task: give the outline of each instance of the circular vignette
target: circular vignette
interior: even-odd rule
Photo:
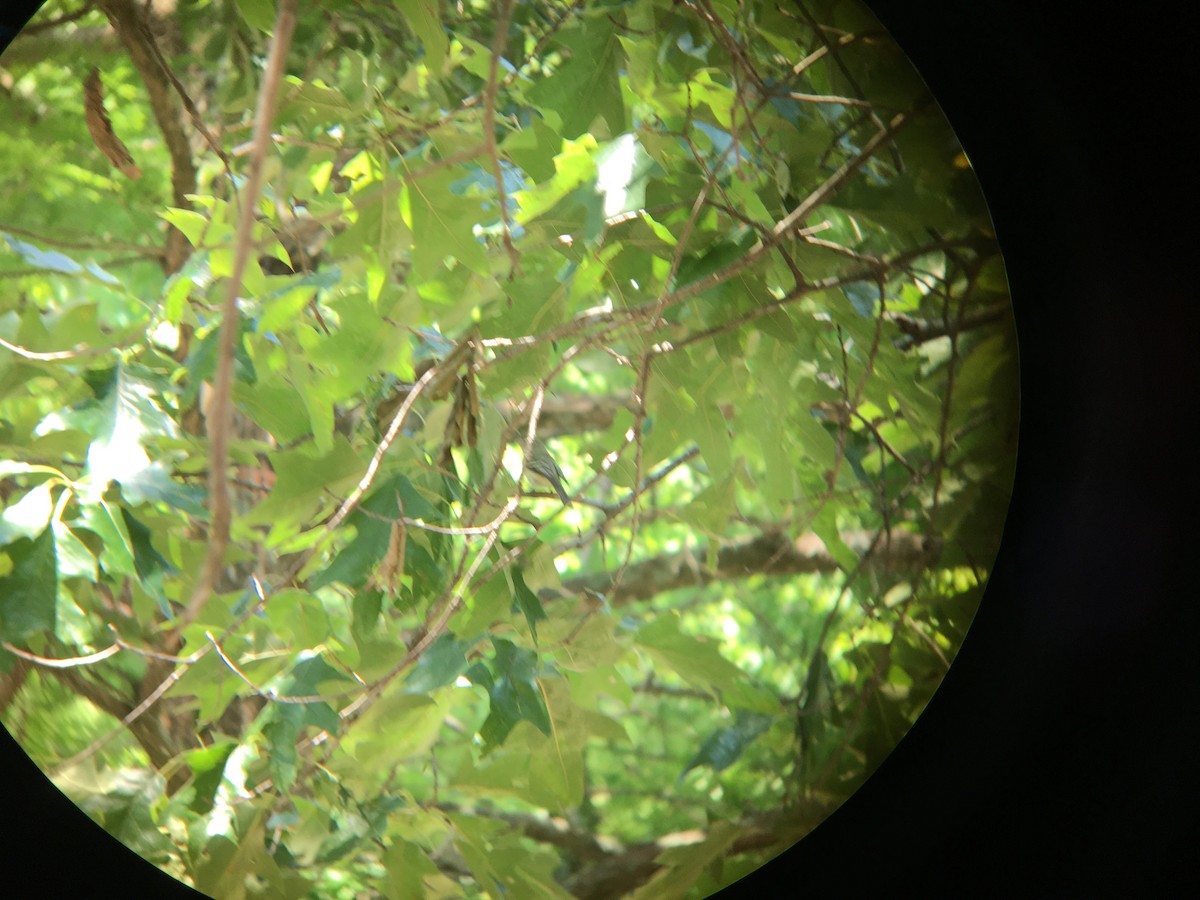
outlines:
[[[968,159],[904,54],[857,3],[803,8],[577,4],[566,11],[512,3],[493,10],[301,10],[291,23],[259,5],[231,4],[222,22],[194,10],[110,2],[99,11],[36,20],[0,61],[12,75],[6,156],[40,174],[34,189],[9,193],[3,276],[18,289],[0,321],[6,372],[2,632],[9,699],[3,721],[59,789],[127,845],[175,877],[217,896],[250,878],[272,890],[514,891],[523,896],[707,895],[799,840],[863,784],[929,702],[967,632],[996,552],[1012,478],[1017,422],[1015,344],[1003,262]],[[525,477],[526,457],[547,444],[565,480],[570,506]],[[81,48],[79,56],[45,56],[37,40]]]

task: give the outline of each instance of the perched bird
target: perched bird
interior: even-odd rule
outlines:
[[[541,440],[535,439],[532,448],[531,456],[527,464],[528,468],[545,480],[549,482],[564,505],[571,506],[571,501],[564,488],[564,476],[562,470],[551,456]]]

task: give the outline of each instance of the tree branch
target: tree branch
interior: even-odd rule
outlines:
[[[282,0],[275,25],[266,69],[260,89],[255,116],[254,147],[242,195],[234,260],[222,313],[213,397],[207,416],[210,443],[209,496],[211,519],[207,552],[193,594],[175,629],[176,635],[199,615],[210,597],[224,558],[232,516],[228,486],[229,440],[233,414],[232,403],[234,345],[240,330],[240,318],[237,301],[253,245],[252,232],[267,151],[271,144],[271,124],[296,21],[296,0]]]
[[[574,593],[589,591],[604,594],[610,604],[617,605],[648,599],[660,593],[684,587],[746,578],[752,575],[791,576],[805,574],[830,573],[838,570],[838,565],[815,534],[808,533],[794,540],[781,533],[775,532],[761,535],[744,543],[723,548],[718,553],[715,569],[699,563],[708,555],[702,550],[660,555],[629,565],[619,586],[614,589],[612,576],[606,573],[579,576],[562,582],[564,590]],[[887,552],[876,552],[868,566],[887,570],[905,568],[920,564],[928,558],[921,535],[895,534]],[[857,553],[865,553],[874,537],[870,532],[849,532],[841,535],[844,542]]]
[[[162,76],[161,53],[157,50],[141,9],[133,0],[101,0],[100,5],[129,52],[130,58],[141,77],[147,92],[153,114],[161,132],[171,160],[172,176],[172,205],[182,209],[191,209],[191,203],[187,196],[197,191],[197,173],[188,139],[185,132],[179,104]],[[173,226],[168,226],[168,236],[163,262],[164,271],[171,275],[181,269],[190,252],[190,245],[183,233]]]

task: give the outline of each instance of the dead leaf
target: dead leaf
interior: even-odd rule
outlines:
[[[103,87],[98,69],[93,68],[85,83],[85,117],[89,131],[96,146],[103,152],[113,165],[129,178],[136,179],[141,177],[142,171],[135,163],[127,148],[116,134],[104,105]]]

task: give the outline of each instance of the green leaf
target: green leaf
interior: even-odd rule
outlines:
[[[663,867],[653,878],[631,894],[631,900],[659,900],[663,898],[677,898],[687,896],[687,892],[703,875],[710,864],[729,853],[730,847],[739,835],[739,828],[733,822],[714,822],[709,827],[704,840],[678,847],[669,848],[659,855],[657,860]]]
[[[151,539],[151,530],[122,506],[121,514],[132,545],[135,572],[143,581],[157,578],[161,579],[162,575],[177,571],[153,546]]]
[[[352,610],[351,629],[356,641],[360,643],[374,634],[377,628],[382,610],[383,592],[377,590],[360,590],[355,592],[352,603]]]
[[[728,706],[749,712],[772,716],[779,714],[781,701],[775,692],[761,685],[748,681],[742,681],[728,687],[722,692],[722,700]]]
[[[758,439],[757,444],[763,454],[764,472],[758,483],[764,498],[778,515],[785,515],[790,505],[798,500],[800,491],[797,476],[798,454],[794,445],[792,434],[786,428],[781,415],[757,416],[757,422],[750,423]]]
[[[268,841],[264,826],[268,812],[261,803],[257,805],[247,802],[242,805],[235,835],[236,840],[223,834],[215,834],[203,845],[192,873],[195,888],[208,896],[225,898],[246,897],[246,882],[252,880],[256,882],[260,877],[269,885],[279,871],[267,853]],[[274,896],[286,896],[281,892],[264,891]]]
[[[296,745],[302,731],[306,726],[335,732],[339,727],[340,720],[337,713],[327,702],[317,701],[304,703],[276,703],[268,705],[261,716],[263,734],[269,742],[269,767],[282,786],[290,785],[295,778],[298,759]],[[350,677],[340,670],[332,667],[319,655],[305,650],[289,673],[280,679],[279,695],[286,697],[304,697],[318,695],[329,690],[336,690],[350,682]]]
[[[266,606],[265,616],[273,631],[280,634],[288,634],[294,646],[319,647],[329,638],[331,630],[330,616],[321,602],[309,592],[290,588],[284,588],[274,592]],[[257,590],[252,586],[247,586],[243,599],[236,609],[241,612],[242,603],[249,605],[257,602]]]
[[[192,783],[193,795],[189,805],[192,810],[204,814],[212,809],[214,797],[222,781],[226,762],[238,745],[235,741],[225,740],[200,749],[188,751],[184,755],[184,759],[193,777]]]
[[[640,210],[645,204],[646,189],[651,173],[657,169],[656,164],[632,133],[625,133],[600,148],[594,156],[597,169],[596,190],[604,197],[603,214],[607,218],[631,211]]]
[[[745,679],[745,674],[721,655],[717,647],[707,640],[685,634],[679,631],[678,614],[663,614],[642,626],[636,637],[636,643],[650,652],[658,662],[673,671],[689,683],[703,690],[713,693],[729,688]]]
[[[700,403],[693,418],[694,435],[714,479],[718,481],[723,480],[729,475],[732,464],[729,429],[728,423],[720,411],[708,397]]]
[[[208,247],[218,243],[220,238],[227,238],[233,233],[228,225],[222,225],[212,230],[217,234],[210,232],[210,220],[200,212],[193,210],[177,208],[168,208],[159,215],[185,235],[194,248],[199,248],[205,243],[203,239],[208,236]]]
[[[551,328],[566,321],[570,312],[567,302],[568,289],[549,273],[532,272],[511,280],[504,286],[509,301],[498,309],[495,314],[479,323],[482,337],[516,334],[530,334]]]
[[[550,735],[550,718],[538,682],[538,658],[534,651],[522,649],[502,638],[493,638],[495,654],[489,665],[480,662],[473,665],[466,673],[467,678],[489,691],[490,712],[479,732],[489,750],[500,746],[516,724],[526,719],[545,734]]]
[[[811,459],[821,471],[832,471],[836,458],[837,446],[836,439],[821,424],[807,408],[798,412],[788,424],[795,428],[799,442],[799,447],[803,455]]]
[[[204,501],[207,495],[205,488],[198,485],[188,485],[175,481],[163,465],[155,462],[141,470],[130,474],[121,482],[123,495],[132,504],[157,503],[204,520],[209,517]]]
[[[1007,295],[1009,289],[1008,280],[1003,258],[998,254],[989,258],[980,269],[976,282],[979,287],[985,290]]]
[[[715,243],[698,256],[686,256],[682,261],[677,272],[675,285],[677,289],[704,278],[725,268],[743,256],[757,239],[755,232],[747,227],[743,226],[738,228],[730,235]]]
[[[723,536],[728,525],[731,516],[735,515],[737,511],[734,479],[727,477],[718,481],[714,481],[698,494],[688,507],[688,518],[697,527],[717,536]]]
[[[5,508],[0,515],[0,546],[10,543],[19,538],[31,539],[45,531],[53,512],[53,502],[51,491],[54,486],[54,480],[49,480],[30,489],[20,500]]]
[[[474,641],[461,641],[448,633],[439,637],[422,655],[405,680],[402,687],[403,692],[413,694],[427,694],[438,688],[454,682],[467,668],[466,652],[473,646]]]
[[[354,588],[363,585],[388,550],[392,537],[393,522],[400,516],[436,521],[444,515],[406,476],[399,474],[380,484],[347,521],[355,530],[355,536],[326,569],[314,576],[310,583],[314,589],[336,581]],[[445,542],[442,536],[430,536],[416,529],[408,529],[405,548],[405,574],[413,576],[413,592],[419,595],[436,590],[444,581],[445,573],[439,562],[441,550]]]
[[[502,146],[505,155],[522,170],[535,183],[539,184],[554,176],[556,169],[554,161],[563,144],[561,137],[547,126],[540,118],[535,118],[530,125],[512,133],[505,140]]]
[[[394,766],[400,760],[428,757],[430,749],[436,742],[443,727],[446,715],[444,708],[427,695],[395,692],[386,695],[366,712],[356,726],[342,741],[342,749],[362,765],[382,768]]]
[[[114,369],[111,381],[101,389],[97,399],[64,417],[70,425],[87,431],[94,436],[87,453],[86,477],[88,482],[81,496],[85,503],[95,502],[112,480],[133,488],[131,500],[138,503],[143,499],[136,487],[156,465],[150,458],[145,447],[158,436],[175,437],[179,427],[159,403],[157,389],[144,370],[122,365]]]
[[[293,323],[295,319],[313,300],[313,290],[297,285],[275,291],[263,298],[263,312],[256,324],[256,330],[262,333],[270,333]]]
[[[430,72],[436,74],[440,72],[444,62],[449,43],[446,33],[439,19],[438,0],[398,0],[398,6],[425,49],[425,63]]]
[[[6,552],[12,564],[12,570],[0,579],[0,639],[21,643],[29,634],[54,630],[56,618],[55,607],[58,583],[57,564],[53,531],[47,527],[37,539],[22,538],[7,546]]]
[[[338,401],[355,396],[377,371],[395,371],[401,361],[411,355],[406,333],[383,319],[374,305],[362,293],[350,293],[327,304],[339,319],[339,326],[333,334],[318,344],[307,354],[309,361],[323,370],[323,393]]]
[[[541,620],[545,620],[547,616],[538,597],[529,589],[525,583],[524,577],[519,567],[515,566],[509,569],[515,603],[525,617],[528,624],[535,643],[537,639],[537,632],[536,623]]]
[[[246,412],[258,425],[271,433],[280,443],[290,444],[309,432],[309,420],[304,407],[303,399],[291,385],[280,383],[259,383],[252,388],[242,384],[234,384],[234,398],[240,408]]]
[[[183,315],[186,301],[193,288],[205,290],[213,279],[208,259],[208,251],[200,250],[191,254],[181,270],[170,276],[164,284],[161,294],[161,305],[162,313],[166,321],[174,325],[180,325]]]
[[[678,242],[673,233],[664,225],[656,220],[648,213],[643,210],[641,213],[641,217],[647,224],[658,238],[668,245],[672,247],[676,246]]]
[[[236,7],[242,18],[250,25],[266,34],[270,34],[274,28],[275,18],[274,4],[269,0],[236,0]]]
[[[150,529],[141,522],[122,506],[121,512],[126,532],[129,536],[133,554],[134,568],[142,586],[157,602],[160,609],[169,615],[170,607],[163,589],[165,576],[176,573],[176,569],[152,546]]]
[[[22,474],[31,474],[36,473],[61,476],[61,472],[57,469],[49,466],[36,465],[14,460],[0,460],[0,478],[6,478],[13,475]]]
[[[327,663],[319,650],[303,650],[297,656],[297,660],[287,673],[279,679],[280,683],[279,692],[281,696],[316,696],[328,691],[336,691],[345,687],[352,679],[342,670]],[[316,708],[326,706],[320,703],[307,704],[316,715],[325,715],[325,710]],[[327,727],[331,722],[327,720],[321,723],[321,727]]]
[[[483,817],[454,814],[450,816],[455,831],[455,845],[468,865],[477,883],[491,896],[500,897],[504,895],[504,879],[502,870],[512,865],[511,854],[498,853],[497,848],[512,839],[505,832],[504,823]]]
[[[687,764],[679,776],[680,781],[688,771],[699,766],[707,766],[718,772],[732,765],[755,739],[769,728],[773,720],[771,716],[738,710],[734,725],[719,729],[707,737],[697,752]]]
[[[404,190],[411,212],[413,249],[412,254],[414,283],[420,283],[436,275],[447,258],[453,258],[478,275],[488,276],[489,268],[483,244],[475,236],[473,227],[485,217],[480,199],[457,195],[451,187],[458,178],[451,172],[440,172],[430,176],[407,183]]]
[[[100,564],[106,571],[136,577],[132,543],[125,528],[123,518],[118,518],[106,502],[102,501],[96,504],[88,504],[82,508],[79,520],[83,526],[97,535],[101,540],[103,549],[99,558]]]
[[[98,577],[98,560],[92,552],[68,526],[60,520],[56,519],[51,524],[54,532],[57,557],[57,567],[60,577],[65,579],[79,577],[91,581],[96,581]]]
[[[826,503],[812,521],[812,530],[822,541],[830,555],[842,570],[847,573],[853,571],[859,562],[859,555],[845,543],[841,536],[838,524],[838,507],[831,503]]]
[[[624,131],[625,117],[619,74],[624,55],[616,33],[617,22],[603,10],[597,15],[576,16],[561,33],[560,43],[569,58],[560,68],[545,77],[526,92],[530,102],[558,114],[561,122],[559,130],[564,138],[575,138],[587,130],[597,116],[604,118],[611,135]]]
[[[390,841],[383,857],[383,864],[387,872],[385,896],[398,900],[424,900],[429,894],[426,880],[439,875],[438,869],[422,849],[416,844],[406,841]]]
[[[301,446],[271,454],[269,458],[276,477],[271,494],[244,517],[248,524],[273,523],[274,527],[279,528],[308,516],[312,506],[318,502],[326,490],[335,491],[344,483],[349,483],[361,476],[363,463],[346,441],[337,436],[329,453],[318,453],[310,446]]]
[[[475,587],[466,597],[467,608],[456,619],[456,629],[462,634],[475,634],[488,630],[495,622],[507,619],[513,604],[513,597],[506,580],[495,578],[482,585]]]
[[[596,176],[597,169],[593,154],[597,147],[597,141],[590,135],[585,135],[576,140],[562,140],[561,151],[553,157],[554,175],[541,181],[535,187],[515,192],[513,196],[519,207],[516,220],[519,224],[526,225],[554,208],[574,191],[584,186],[594,196],[598,207],[601,200],[590,187]]]
[[[201,381],[212,381],[215,377],[219,348],[221,327],[217,326],[208,330],[200,340],[194,343],[185,364],[191,375],[191,384],[197,384]],[[248,354],[244,345],[244,337],[248,330],[249,326],[245,319],[238,316],[238,333],[234,341],[234,376],[237,381],[253,385],[257,378],[253,361]]]
[[[842,290],[858,315],[864,318],[870,318],[874,316],[876,307],[880,299],[880,293],[877,285],[857,282],[844,286]]]
[[[302,80],[295,76],[289,76],[288,103],[280,108],[280,117],[296,116],[302,121],[322,122],[324,116],[338,118],[352,113],[354,108],[341,91],[326,84]]]
[[[78,768],[71,771],[75,777],[64,781],[63,789],[85,813],[89,815],[110,834],[136,853],[151,862],[162,863],[168,859],[174,845],[159,828],[155,818],[155,809],[165,796],[165,781],[157,771],[127,768],[95,773],[87,782],[82,779]]]

